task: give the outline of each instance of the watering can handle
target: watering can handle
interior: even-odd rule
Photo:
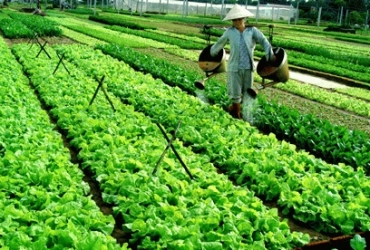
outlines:
[[[279,53],[281,48],[279,47],[275,50],[277,51],[273,54],[278,54]]]
[[[274,56],[275,55],[279,53],[281,48],[279,46],[274,53],[273,51]],[[271,50],[269,54],[269,59],[273,58],[271,56]],[[271,63],[271,60],[266,60],[270,63]]]
[[[281,48],[279,47],[277,47],[275,52],[273,52],[274,55],[278,54],[280,52]]]

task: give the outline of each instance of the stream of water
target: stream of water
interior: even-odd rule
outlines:
[[[207,103],[208,105],[209,101],[207,97],[206,98],[205,91],[203,90],[197,89],[196,88],[195,93],[198,99],[200,99],[203,103]]]

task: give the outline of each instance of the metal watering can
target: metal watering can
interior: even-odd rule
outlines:
[[[267,61],[266,57],[262,57],[257,66],[257,71],[258,75],[262,77],[262,84],[255,89],[250,88],[247,91],[254,99],[257,95],[257,91],[274,85],[278,83],[284,83],[289,80],[289,71],[287,55],[284,49],[278,47],[272,49],[276,59],[272,62]],[[210,54],[210,49],[212,45],[209,45],[202,51],[199,57],[199,66],[206,74],[206,78],[194,82],[195,87],[201,90],[205,89],[205,81],[212,77],[220,73],[226,72],[226,53],[223,48],[214,58]],[[265,83],[266,79],[272,81]]]
[[[262,57],[260,61],[258,62],[256,71],[261,78],[262,76],[262,84],[256,88],[259,90],[263,89],[267,87],[270,87],[278,83],[286,83],[289,79],[289,71],[287,55],[284,49],[277,47],[278,48],[273,48],[273,52],[275,56],[275,61],[271,62],[267,61],[266,57]],[[253,89],[248,89],[247,91],[254,99],[257,95],[257,90]],[[266,84],[266,79],[271,81]]]
[[[214,57],[211,56],[210,51],[212,45],[209,45],[202,51],[199,57],[199,66],[206,74],[206,78],[205,78],[201,80],[197,80],[194,84],[196,88],[203,90],[205,87],[205,81],[212,77],[212,76],[216,75],[220,73],[226,72],[226,53],[224,49],[220,50],[218,54]]]

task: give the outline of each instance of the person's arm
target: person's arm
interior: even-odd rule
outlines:
[[[272,48],[272,47],[270,43],[264,35],[259,29],[255,28],[254,29],[254,37],[257,42],[263,47],[267,61],[273,61],[275,58]]]
[[[219,52],[221,50],[224,48],[228,41],[227,31],[226,30],[223,34],[211,48],[210,51],[210,53],[212,57],[216,56]]]

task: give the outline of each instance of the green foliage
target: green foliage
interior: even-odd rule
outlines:
[[[49,115],[40,105],[40,101],[29,86],[30,80],[25,76],[22,68],[2,38],[0,38],[0,60],[1,64],[0,79],[0,96],[1,116],[6,118],[1,121],[0,128],[0,191],[0,243],[1,249],[115,249],[122,249],[110,235],[113,231],[114,223],[113,217],[104,215],[88,194],[90,190],[88,184],[82,181],[84,175],[77,165],[71,163],[71,154],[64,146],[60,133],[55,130],[55,124],[51,123]],[[37,49],[34,45],[32,53],[26,51],[22,52],[32,54],[33,60]],[[98,248],[90,248],[94,245]]]
[[[266,133],[275,132],[279,138],[290,141],[297,145],[299,148],[303,148],[313,153],[318,157],[322,157],[330,162],[336,163],[343,162],[356,168],[362,165],[368,173],[370,170],[370,154],[365,152],[370,152],[370,147],[369,140],[365,133],[358,131],[350,131],[344,127],[336,126],[310,115],[302,115],[298,112],[274,103],[265,102],[261,98],[260,103],[263,109],[259,113],[255,114],[258,121],[257,127]],[[173,86],[179,86],[189,93],[193,93],[193,82],[201,77],[193,72],[185,70],[168,62],[156,59],[149,56],[144,56],[137,52],[127,49],[120,52],[120,58],[138,70],[147,72],[158,78],[162,79],[169,84]],[[209,98],[211,102],[222,103],[220,96],[211,97],[211,92]],[[287,91],[293,89],[292,86],[286,86]],[[176,74],[167,74],[168,71],[176,72]],[[325,93],[323,91],[323,98],[328,99]],[[362,110],[357,107],[356,110]],[[340,96],[339,99],[344,99]]]
[[[205,44],[203,43],[195,42],[191,40],[184,41],[184,39],[159,34],[159,33],[152,32],[149,30],[143,30],[129,29],[119,26],[109,26],[108,29],[110,29],[137,36],[150,39],[156,41],[178,46],[179,47],[185,49],[196,49],[200,50],[204,48]]]
[[[38,15],[34,15],[15,13],[10,13],[9,16],[15,20],[22,23],[39,36],[41,37],[44,36],[62,36],[62,32],[60,28],[59,29],[58,24],[44,17]]]
[[[370,173],[370,154],[366,153],[370,148],[370,142],[368,136],[364,133],[360,131],[352,131],[340,126],[334,126],[327,121],[319,119],[311,115],[303,115],[296,111],[282,106],[277,103],[259,102],[264,107],[256,115],[257,127],[266,133],[275,133],[279,139],[289,141],[301,148],[311,152],[317,157],[324,159],[329,162],[334,163],[342,162],[351,166],[356,169],[358,166],[362,166],[369,175]]]
[[[138,30],[150,29],[154,29],[153,27],[141,25],[141,24],[134,23],[118,17],[117,16],[111,17],[107,15],[103,16],[89,16],[89,20],[111,25],[116,25],[124,27],[131,29]]]
[[[68,12],[81,15],[92,15],[94,14],[94,10],[85,8],[78,8],[74,9],[68,9],[64,11]],[[99,13],[95,13],[95,15],[99,15]]]
[[[358,24],[356,25],[361,25],[361,24],[365,23],[365,18],[362,16],[361,15],[358,11],[351,11],[348,18],[349,18],[349,23],[353,25]]]
[[[17,20],[13,20],[8,18],[2,18],[4,19],[0,19],[0,29],[4,35],[4,37],[12,39],[19,38],[31,38],[34,36],[33,31],[26,26],[21,22]]]
[[[267,209],[254,193],[243,187],[234,186],[225,175],[220,175],[209,161],[209,156],[195,154],[180,142],[175,144],[196,176],[197,180],[190,180],[173,154],[168,154],[162,163],[160,172],[152,175],[153,167],[165,144],[165,140],[153,121],[164,121],[168,131],[172,130],[171,122],[177,121],[175,105],[185,105],[180,108],[199,116],[206,114],[210,118],[219,117],[211,127],[220,122],[231,125],[232,129],[231,133],[238,133],[237,122],[219,109],[209,106],[200,106],[197,100],[189,96],[176,88],[169,88],[160,81],[155,79],[150,75],[137,72],[125,64],[90,47],[78,45],[70,46],[58,46],[57,50],[71,63],[79,66],[71,68],[71,75],[59,71],[56,77],[50,77],[50,72],[55,66],[48,60],[42,58],[32,61],[32,55],[24,55],[29,46],[20,45],[11,47],[17,56],[22,56],[21,62],[37,87],[41,98],[51,107],[51,111],[63,129],[67,129],[73,145],[81,149],[79,157],[85,167],[91,168],[96,175],[100,186],[104,191],[103,198],[115,206],[115,213],[123,216],[124,222],[123,229],[132,236],[130,242],[143,249],[164,248],[171,246],[177,249],[250,249],[252,244],[262,249],[291,249],[296,246],[301,246],[309,241],[309,236],[301,233],[291,232],[286,221],[280,221],[276,209]],[[113,94],[112,99],[118,110],[114,113],[102,95],[98,95],[96,102],[87,110],[88,103],[96,87],[94,78],[103,74],[107,76],[105,82]],[[149,118],[138,112],[131,106],[121,104],[125,94],[131,103],[135,98],[141,104],[145,100],[154,113],[165,111],[163,119],[158,119],[154,114]],[[191,123],[194,117],[187,114],[182,116],[186,125],[178,134],[189,134],[197,128]],[[56,238],[66,244],[72,244],[69,235],[62,232]],[[166,115],[175,115],[174,120]],[[31,52],[35,52],[37,48],[31,48]],[[75,91],[69,91],[72,85]],[[165,110],[161,105],[168,106]],[[68,99],[68,106],[64,105]]]
[[[274,141],[275,136],[271,134],[268,139],[249,130],[250,135],[242,135],[247,128],[238,130],[238,137],[230,131],[224,132],[222,136],[214,131],[221,129],[216,123],[217,119],[213,118],[212,123],[204,122],[209,118],[204,112],[201,119],[197,119],[190,108],[181,108],[174,99],[179,100],[179,96],[172,94],[165,94],[157,83],[156,90],[150,91],[151,87],[146,85],[135,85],[135,90],[125,91],[121,91],[119,87],[111,87],[114,92],[148,115],[161,118],[161,122],[166,121],[164,117],[168,117],[168,124],[174,125],[171,117],[176,117],[176,113],[181,111],[181,115],[189,125],[194,124],[201,131],[197,132],[193,130],[187,135],[182,136],[182,140],[207,153],[211,159],[215,163],[240,185],[245,185],[267,200],[279,199],[279,203],[284,209],[285,214],[292,214],[295,218],[314,225],[317,230],[328,232],[339,232],[350,233],[358,225],[362,230],[370,224],[370,218],[364,219],[365,208],[370,201],[365,194],[369,192],[363,189],[365,183],[356,185],[356,188],[362,189],[362,194],[350,199],[352,192],[344,194],[339,190],[348,190],[341,186],[337,189],[331,184],[339,182],[344,186],[353,185],[351,181],[345,181],[354,179],[348,176],[356,175],[367,183],[363,170],[355,171],[350,167],[342,164],[330,166],[307,155],[296,152],[294,146],[285,145],[281,147],[275,145]],[[125,52],[129,48],[122,48],[113,45],[103,46],[104,51],[123,60]],[[145,97],[143,102],[137,99],[133,100],[130,91],[137,91]],[[315,185],[308,185],[316,175],[321,189],[315,189]],[[160,104],[153,101],[159,99],[163,103],[170,103],[174,106],[171,110],[170,106],[159,108]],[[362,203],[363,209],[352,211],[351,207]],[[302,199],[291,199],[296,192]],[[303,173],[307,178],[302,184],[302,175],[297,173]],[[328,205],[322,211],[321,207],[331,201]],[[260,151],[264,153],[262,158],[258,157]],[[174,75],[171,70],[167,70],[167,74]],[[184,80],[180,80],[177,84],[181,86]],[[284,157],[288,157],[291,161],[287,163]],[[301,190],[302,185],[306,185],[307,189]],[[301,201],[305,201],[308,206],[303,206]],[[232,147],[233,143],[237,143],[238,147]],[[331,197],[330,192],[338,195]],[[196,125],[200,121],[203,125]],[[243,146],[239,143],[249,144]],[[205,143],[212,140],[211,144]],[[153,62],[149,63],[153,68]],[[248,142],[243,138],[249,138]],[[299,155],[295,159],[295,153]],[[335,199],[339,202],[331,202]],[[208,115],[216,116],[212,113]],[[266,148],[271,147],[271,151]],[[316,192],[321,190],[321,194]],[[285,160],[280,159],[282,156]]]
[[[356,234],[350,241],[350,244],[353,250],[365,250],[366,248],[366,240],[362,237],[360,235]]]

